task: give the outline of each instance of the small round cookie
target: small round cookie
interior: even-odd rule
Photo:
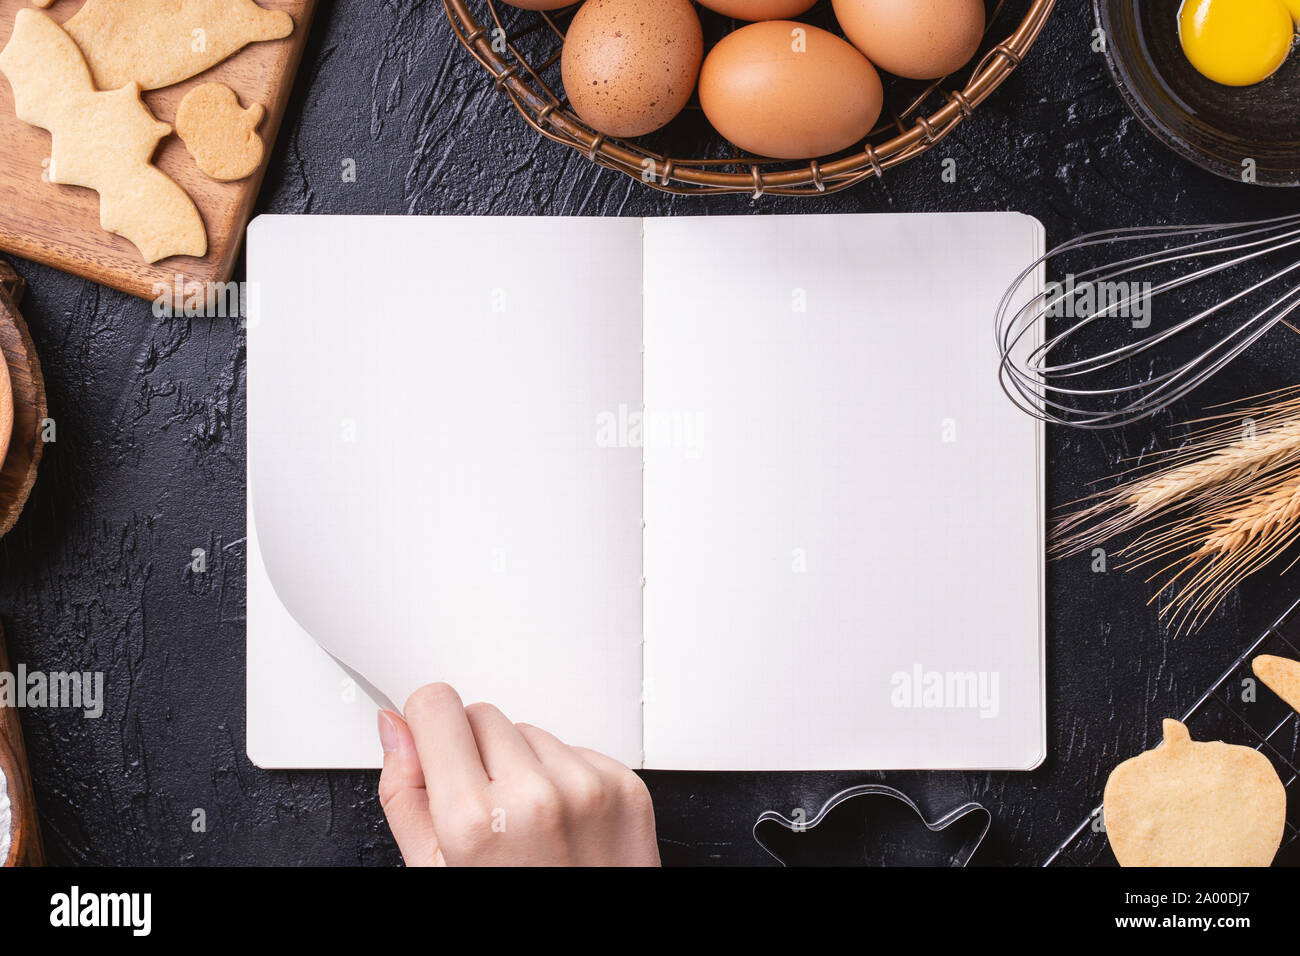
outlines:
[[[242,109],[235,91],[220,83],[208,83],[196,87],[183,98],[178,108],[175,123],[176,131],[200,169],[211,178],[221,181],[238,181],[254,173],[260,166],[264,153],[264,144],[256,131],[266,112],[260,104],[254,104],[247,110]]]

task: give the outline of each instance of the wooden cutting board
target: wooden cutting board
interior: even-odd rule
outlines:
[[[206,82],[222,82],[236,91],[244,107],[260,102],[267,110],[259,132],[268,148],[261,170],[241,182],[223,183],[210,179],[197,168],[182,142],[173,133],[159,145],[154,162],[190,195],[203,217],[208,235],[208,254],[201,259],[179,255],[149,266],[130,242],[99,227],[98,194],[83,188],[42,182],[42,164],[50,152],[50,134],[16,119],[12,91],[0,74],[0,249],[151,300],[157,298],[156,284],[174,285],[179,274],[183,283],[225,282],[229,280],[284,112],[309,31],[316,0],[258,0],[264,8],[286,10],[295,20],[295,31],[284,40],[255,43],[202,74],[175,86],[145,93],[142,98],[159,120],[173,124],[177,106],[189,89]],[[8,42],[17,11],[31,5],[25,0],[0,0],[0,49]],[[61,24],[80,9],[81,0],[56,0],[46,13]]]

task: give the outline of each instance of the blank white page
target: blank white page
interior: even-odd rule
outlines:
[[[660,218],[646,222],[645,397],[648,428],[645,468],[646,766],[671,769],[746,770],[909,768],[1033,768],[1045,751],[1042,603],[1043,523],[1039,426],[1004,399],[997,381],[991,318],[1008,284],[1043,251],[1042,225],[1016,214]]]
[[[639,407],[641,392],[641,223],[635,219],[260,217],[248,230],[248,273],[252,291],[248,350],[250,547],[248,620],[249,756],[263,766],[338,766],[380,756],[371,713],[346,700],[350,690],[324,651],[347,664],[398,707],[423,683],[448,680],[468,701],[491,700],[513,718],[543,726],[570,742],[600,749],[636,766],[641,761],[641,455],[637,446],[601,446],[600,417]]]

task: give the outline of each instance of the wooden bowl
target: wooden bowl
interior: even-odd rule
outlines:
[[[24,820],[27,810],[22,793],[20,770],[17,758],[2,735],[0,735],[0,772],[4,776],[5,788],[10,804],[10,815],[11,827],[9,852],[2,864],[6,867],[17,866],[22,858],[24,843]]]
[[[7,451],[0,455],[0,537],[4,536],[16,523],[31,492],[44,448],[43,431],[48,416],[43,379],[32,339],[18,307],[24,288],[22,280],[7,263],[0,259],[0,439],[0,448],[7,446]]]
[[[3,866],[40,866],[44,864],[44,853],[30,775],[27,768],[26,753],[18,711],[13,708],[0,708],[0,772],[4,773],[7,795],[11,805],[11,838],[10,851],[3,862]],[[0,628],[0,671],[13,673],[4,642],[3,631]]]

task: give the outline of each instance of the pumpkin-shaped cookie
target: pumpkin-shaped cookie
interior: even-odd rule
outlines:
[[[1287,795],[1269,759],[1252,748],[1224,743],[1193,741],[1186,727],[1176,720],[1164,720],[1164,745],[1121,763],[1109,776],[1104,795],[1104,820],[1111,847],[1121,866],[1269,866],[1280,846],[1285,824]]]

